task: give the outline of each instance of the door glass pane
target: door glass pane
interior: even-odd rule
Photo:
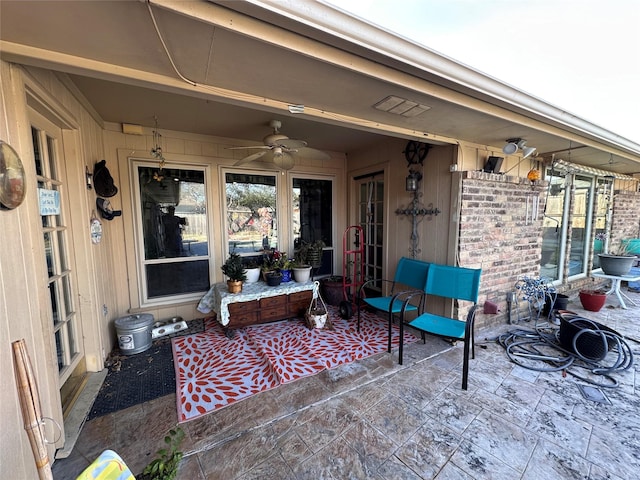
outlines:
[[[384,278],[382,269],[383,261],[384,217],[383,198],[384,200],[384,183],[380,180],[364,180],[359,187],[359,209],[360,215],[359,222],[364,231],[365,255],[365,272],[366,280],[378,280]],[[380,284],[378,283],[374,290],[380,290]]]
[[[575,192],[573,202],[573,212],[571,226],[571,239],[569,259],[569,276],[575,275],[586,271],[586,253],[589,246],[587,243],[587,235],[589,231],[589,225],[588,218],[592,194],[592,179],[588,177],[576,176],[574,179]]]
[[[64,306],[65,312],[68,314],[74,311],[74,306],[72,300],[72,293],[70,283],[70,279],[69,275],[66,275],[61,278],[63,292]]]
[[[272,175],[267,175],[232,173],[226,173],[226,201],[228,248],[229,253],[250,254],[266,249],[278,248],[277,218],[276,203],[276,177]]]
[[[57,232],[58,247],[57,245],[58,251],[66,251],[66,232],[62,230]],[[60,272],[68,271],[70,268],[68,264],[68,258],[65,256],[60,256]]]
[[[51,232],[44,232],[44,239],[45,253],[48,275],[49,278],[55,274],[55,263],[54,250],[52,244]]]
[[[55,339],[57,355],[57,363],[59,371],[63,369],[65,365],[65,353],[64,344],[62,340],[62,334],[60,330],[55,332]]]
[[[61,322],[60,310],[59,306],[58,297],[58,287],[55,281],[49,284],[49,288],[51,303],[52,314],[53,320],[53,324],[56,325]]]
[[[563,233],[563,219],[565,191],[565,176],[556,174],[548,178],[550,183],[543,220],[543,235],[541,257],[541,277],[551,280],[556,280],[560,278],[560,270],[561,244]]]
[[[79,352],[78,347],[76,344],[76,340],[77,336],[75,330],[74,332],[75,326],[75,322],[70,322],[66,325],[67,341],[69,346],[69,350],[72,356],[73,355]]]
[[[606,233],[607,229],[607,221],[611,197],[612,182],[607,179],[599,179],[597,185],[597,199],[594,214],[594,222],[595,230],[593,250],[593,269],[600,268],[600,259],[597,253],[603,253],[608,246]]]

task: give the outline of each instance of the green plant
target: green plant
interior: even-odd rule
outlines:
[[[313,242],[305,242],[301,244],[300,248],[296,251],[295,256],[296,262],[301,265],[310,265],[314,267],[319,267],[322,256],[322,251],[326,246],[325,242],[321,240],[317,240]]]
[[[636,256],[632,252],[632,245],[630,241],[621,240],[617,246],[609,250],[609,254],[617,256],[626,256],[624,257],[632,256]]]
[[[141,480],[172,480],[176,478],[179,463],[183,456],[183,452],[179,450],[181,444],[184,438],[184,431],[179,427],[170,430],[167,436],[163,439],[167,447],[160,449],[156,452],[157,458],[150,462],[143,470]]]
[[[226,276],[232,281],[246,281],[246,275],[245,268],[242,262],[242,259],[239,254],[235,253],[231,253],[221,268],[222,272]]]
[[[261,268],[259,267],[261,266],[255,258],[251,258],[244,264],[244,268],[247,269]]]

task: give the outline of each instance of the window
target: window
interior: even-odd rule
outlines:
[[[543,233],[541,263],[541,277],[553,280],[558,280],[560,276],[562,262],[561,259],[564,254],[563,248],[564,240],[564,209],[566,192],[565,185],[565,175],[557,172],[553,172],[547,176],[549,182],[545,211],[543,219]]]
[[[145,162],[136,162],[137,186],[142,237],[140,242],[141,256],[143,260],[143,303],[170,299],[174,302],[178,296],[185,299],[195,297],[209,288],[209,260],[210,250],[208,236],[206,185],[206,172],[205,168],[166,166],[160,173],[156,164]]]
[[[228,253],[234,252],[245,256],[261,252],[266,249],[278,248],[278,238],[276,182],[276,176],[264,174],[226,173],[225,178],[226,202],[226,222],[228,245]]]
[[[598,196],[598,202],[594,204],[595,182],[593,177],[581,174],[570,174],[551,170],[546,173],[549,184],[543,221],[543,233],[540,277],[555,281],[563,280],[566,264],[568,277],[586,274],[589,266],[589,261],[598,245],[592,246],[591,241],[592,236],[591,231],[595,224],[596,232],[604,231],[607,203]]]
[[[592,250],[588,240],[591,235],[591,227],[592,209],[594,186],[594,178],[581,175],[575,175],[573,179],[574,184],[573,193],[573,209],[571,227],[571,239],[569,253],[569,266],[568,275],[571,276],[586,273],[587,269],[588,258]]]
[[[597,254],[604,252],[608,246],[606,242],[606,238],[607,225],[610,221],[609,217],[613,183],[611,179],[598,179],[597,184],[597,193],[594,214],[594,225],[595,231],[593,253],[593,269],[600,268],[600,260]]]
[[[333,215],[333,200],[332,181],[325,179],[303,178],[293,177],[292,182],[293,187],[292,194],[292,230],[294,242],[294,252],[303,243],[312,243],[318,240],[322,240],[326,247],[323,253],[320,267],[314,272],[316,275],[331,274],[333,270]]]

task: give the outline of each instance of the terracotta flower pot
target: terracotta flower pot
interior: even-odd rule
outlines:
[[[227,281],[228,289],[229,293],[238,293],[242,291],[243,282],[241,281],[235,281],[229,280]]]
[[[604,292],[598,291],[584,290],[579,292],[579,298],[584,309],[589,311],[598,312],[604,305],[606,301],[607,296]]]

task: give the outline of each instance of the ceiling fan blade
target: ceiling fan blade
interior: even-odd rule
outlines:
[[[246,157],[240,160],[235,163],[235,166],[243,165],[244,164],[249,163],[260,158],[266,154],[268,150],[262,150],[264,151],[257,152]]]
[[[295,160],[293,156],[286,152],[284,152],[280,155],[274,155],[273,159],[273,163],[279,168],[283,170],[290,170],[295,165]]]
[[[266,150],[272,148],[271,146],[262,145],[260,146],[249,146],[231,147],[227,147],[225,148],[231,150],[248,149],[261,149]]]
[[[297,155],[304,158],[312,160],[328,160],[331,156],[323,151],[315,149],[308,147],[304,147],[306,148],[301,148],[297,151]]]
[[[277,144],[286,148],[291,149],[299,149],[307,146],[307,142],[300,140],[285,138],[284,138],[277,141]]]

